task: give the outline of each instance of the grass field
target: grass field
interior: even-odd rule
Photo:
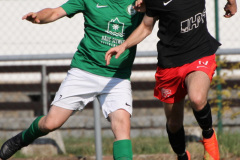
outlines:
[[[134,154],[146,154],[165,153],[171,153],[171,149],[169,145],[168,144],[168,139],[165,137],[140,137],[138,138],[134,138],[132,139],[133,149]],[[68,153],[76,155],[83,155],[88,156],[93,155],[95,154],[94,139],[91,138],[87,139],[79,139],[71,138],[69,139],[65,139],[65,145],[67,152]],[[103,149],[103,155],[111,155],[112,153],[112,148],[113,138],[104,138],[102,139]]]
[[[136,138],[133,138],[132,141],[133,149],[133,153],[137,155],[144,154],[158,154],[162,153],[166,154],[174,154],[169,144],[168,139],[167,137],[140,137]],[[236,157],[240,157],[240,133],[230,134],[225,133],[218,137],[221,156],[223,158]],[[82,139],[68,138],[70,139],[65,139],[65,145],[67,152],[67,153],[77,155],[87,155],[85,156],[93,155],[95,154],[94,141],[94,139]],[[204,151],[201,142],[187,142],[187,150],[189,150],[192,155],[197,154],[195,155],[203,154]],[[111,155],[112,153],[112,145],[113,139],[111,138],[103,138],[102,142],[103,144],[103,155]]]
[[[132,139],[133,149],[134,156],[139,155],[154,155],[158,156],[165,155],[174,155],[174,154],[168,142],[167,137],[140,137]],[[93,138],[86,138],[82,139],[78,138],[68,138],[64,139],[65,147],[67,151],[67,155],[59,155],[65,157],[76,157],[81,156],[86,157],[90,157],[95,155],[95,151],[94,140]],[[236,157],[240,157],[240,133],[230,134],[224,134],[218,137],[221,156],[221,159],[228,160],[234,160],[239,159]],[[190,152],[192,157],[197,160],[202,156],[204,151],[201,142],[187,142],[187,148]],[[109,155],[111,158],[112,152],[112,146],[113,138],[102,138],[103,151],[103,155]],[[20,158],[25,159],[26,157],[19,152],[13,156],[16,158]],[[1,139],[0,144],[4,143]],[[61,158],[56,158],[59,159]]]

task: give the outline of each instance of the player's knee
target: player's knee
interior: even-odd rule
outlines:
[[[199,94],[198,96],[197,94],[195,95],[190,97],[189,95],[189,97],[191,102],[191,104],[194,110],[198,111],[199,110],[200,110],[206,105],[207,101],[206,96]]]
[[[128,120],[123,119],[119,119],[116,121],[112,121],[112,124],[111,125],[113,130],[119,130],[117,131],[126,130],[129,128],[130,124]]]
[[[111,127],[114,134],[116,140],[127,139],[131,138],[130,137],[130,114],[126,111],[121,109],[109,114],[109,118],[111,123]]]
[[[43,130],[47,132],[51,132],[61,127],[61,126],[56,123],[52,122],[45,122],[43,126],[42,125],[42,130]]]
[[[124,110],[118,110],[113,113],[109,115],[110,120],[112,128],[122,129],[130,127],[130,114]]]
[[[130,123],[127,121],[123,119],[118,121],[113,121],[111,125],[112,129],[113,132],[116,140],[129,139],[130,139]]]

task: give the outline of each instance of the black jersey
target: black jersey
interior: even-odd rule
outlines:
[[[190,63],[200,58],[211,55],[215,53],[217,49],[221,44],[210,35],[207,28],[206,17],[205,0],[146,0],[146,15],[152,17],[159,16],[159,27],[158,36],[160,40],[157,45],[158,55],[158,66],[165,68],[169,68],[174,67],[181,66],[185,64]]]

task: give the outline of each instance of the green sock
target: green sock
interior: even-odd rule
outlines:
[[[45,116],[40,116],[36,118],[32,123],[28,129],[24,130],[22,134],[22,138],[24,143],[29,144],[33,142],[33,141],[39,137],[43,136],[49,133],[45,133],[40,130],[38,124],[41,118]]]
[[[114,160],[131,160],[133,159],[132,146],[131,140],[125,139],[127,140],[123,140],[115,141],[113,144],[113,156]]]

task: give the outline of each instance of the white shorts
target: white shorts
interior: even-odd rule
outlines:
[[[85,106],[96,98],[98,98],[104,117],[107,118],[109,114],[119,109],[124,109],[132,115],[132,93],[130,81],[126,79],[99,76],[82,70],[75,68],[73,68],[68,71],[67,75],[56,94],[54,99],[51,105],[57,106],[63,108],[71,110],[83,110]]]

